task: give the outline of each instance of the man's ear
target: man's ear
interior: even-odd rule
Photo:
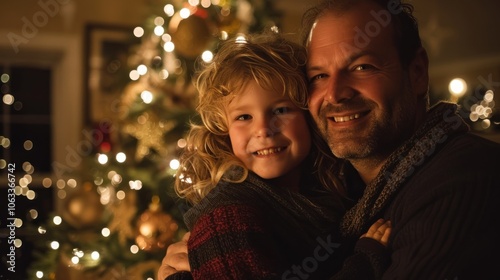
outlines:
[[[411,62],[409,66],[409,76],[412,88],[413,88],[414,92],[420,96],[427,94],[429,86],[429,74],[428,72],[429,62],[426,50],[421,46],[417,51],[415,57]]]

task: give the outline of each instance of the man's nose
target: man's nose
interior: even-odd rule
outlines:
[[[330,79],[330,83],[327,88],[324,99],[328,102],[332,104],[338,104],[343,103],[353,98],[355,94],[354,89],[350,85],[348,80],[341,75],[337,75]]]

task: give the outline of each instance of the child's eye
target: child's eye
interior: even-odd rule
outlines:
[[[326,77],[326,75],[324,74],[319,74],[314,76],[310,78],[309,79],[309,83],[313,83],[313,82],[321,79]]]
[[[247,114],[242,114],[244,115],[240,115],[236,117],[236,120],[241,121],[247,120],[251,119],[251,115]]]
[[[278,108],[274,110],[274,114],[279,115],[288,113],[291,110],[287,107],[282,107]]]

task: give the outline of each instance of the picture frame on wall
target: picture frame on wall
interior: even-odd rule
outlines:
[[[85,41],[84,56],[85,74],[84,81],[85,85],[86,119],[86,124],[94,124],[100,122],[112,122],[116,118],[121,94],[125,86],[130,82],[127,62],[132,46],[138,43],[138,39],[133,36],[133,27],[101,24],[87,24],[85,28]]]

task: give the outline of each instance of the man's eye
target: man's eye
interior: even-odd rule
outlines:
[[[244,115],[240,115],[236,117],[236,120],[241,121],[247,120],[251,119],[251,116],[247,114],[242,114]]]
[[[282,107],[278,108],[274,110],[274,114],[279,115],[288,113],[291,110],[287,107]]]
[[[371,68],[371,66],[367,64],[361,64],[363,65],[359,65],[354,68],[354,70],[359,71],[367,70]]]

